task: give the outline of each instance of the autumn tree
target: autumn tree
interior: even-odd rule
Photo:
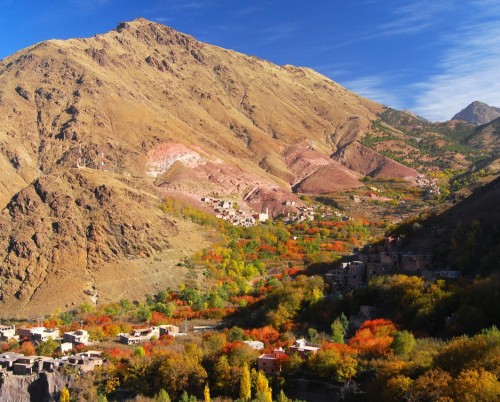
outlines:
[[[251,398],[251,383],[249,366],[246,364],[244,364],[242,370],[241,378],[240,381],[240,385],[239,396],[241,400],[246,401],[250,400]]]
[[[314,356],[310,356],[308,360],[308,365],[312,372],[323,378],[333,380],[339,382],[344,382],[354,377],[357,371],[357,361],[353,355],[356,352],[347,353],[347,350],[340,350],[334,346],[328,346],[324,345]],[[349,348],[348,346],[344,346],[344,348]]]
[[[387,382],[382,392],[382,396],[384,401],[391,402],[399,402],[405,400],[405,397],[412,385],[413,381],[412,379],[406,376],[402,375],[397,375],[397,376],[390,378]]]
[[[440,369],[432,369],[427,371],[416,379],[411,385],[406,394],[406,398],[409,400],[422,401],[426,401],[451,400],[452,390],[450,386],[453,380],[450,374]]]
[[[366,321],[365,322],[356,333],[354,337],[349,340],[349,345],[364,354],[373,355],[386,355],[393,341],[393,335],[396,331],[396,327],[390,320],[384,319],[377,319]]]
[[[210,390],[208,384],[208,382],[205,386],[203,394],[204,396],[204,402],[210,402],[211,398],[210,397]]]
[[[256,397],[255,399],[260,402],[272,402],[272,391],[269,385],[269,383],[263,372],[259,371],[258,370],[256,381]]]
[[[471,369],[467,370],[463,370],[453,382],[452,384],[455,396],[455,400],[458,402],[467,402],[472,401],[483,402],[500,400],[500,383],[497,378],[493,373],[480,369],[478,370]]]
[[[231,366],[230,366],[226,355],[220,356],[215,365],[213,370],[213,374],[215,381],[214,385],[214,389],[222,394],[227,395],[231,393],[232,383]]]
[[[60,394],[59,401],[60,402],[70,402],[70,393],[68,389],[69,388],[63,387]]]

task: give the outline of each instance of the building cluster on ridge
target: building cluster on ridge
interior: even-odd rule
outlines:
[[[371,278],[382,275],[401,273],[420,276],[430,279],[435,279],[439,278],[448,279],[457,279],[461,275],[459,271],[451,270],[440,270],[436,269],[434,257],[432,254],[420,254],[409,252],[403,252],[401,249],[401,238],[387,237],[383,247],[378,248],[374,247],[369,247],[369,252],[362,252],[358,251],[353,255],[349,257],[338,267],[328,272],[325,276],[326,283],[330,285],[332,291],[340,293],[364,287],[367,285]]]

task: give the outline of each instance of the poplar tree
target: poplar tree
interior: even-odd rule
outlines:
[[[242,368],[242,373],[240,383],[240,389],[239,396],[241,400],[247,401],[251,399],[251,386],[250,371],[248,365],[245,363]]]

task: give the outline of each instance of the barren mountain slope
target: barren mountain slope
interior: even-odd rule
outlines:
[[[237,199],[258,210],[268,207],[271,213],[287,198],[295,199],[290,191],[321,193],[357,187],[359,175],[329,156],[363,137],[372,128],[372,121],[384,107],[358,96],[310,69],[275,65],[263,60],[206,44],[159,24],[142,19],[120,24],[114,31],[87,39],[42,42],[0,61],[0,210],[0,298],[4,314],[46,312],[86,300],[97,292],[102,299],[114,300],[127,296],[137,298],[143,293],[182,282],[184,273],[173,266],[187,253],[207,244],[194,226],[167,219],[158,209],[162,192],[196,195],[214,194]],[[188,242],[193,249],[184,248],[188,236],[193,236]]]
[[[171,253],[172,245],[178,243],[177,238],[186,235],[180,233],[177,224],[158,208],[161,199],[153,194],[146,185],[111,174],[89,169],[72,169],[60,174],[43,175],[16,195],[0,215],[0,259],[2,263],[0,289],[3,314],[45,312],[50,312],[59,306],[90,301],[90,296],[106,297],[106,293],[99,293],[104,285],[100,272],[108,266],[120,266],[119,271],[113,270],[115,277],[125,277],[133,281],[133,276],[153,274],[158,267],[144,270],[140,261],[159,261]],[[141,285],[142,293],[153,290],[156,280]],[[192,246],[194,252],[207,242],[197,241]],[[121,288],[124,294],[137,297],[140,292],[130,293],[127,288]],[[199,229],[192,225],[189,229],[195,238]],[[168,263],[163,262],[160,266],[164,269],[168,268]]]
[[[13,194],[39,175],[65,167],[75,166],[81,148],[82,162],[93,168],[103,161],[108,170],[140,176],[146,176],[148,159],[155,150],[169,143],[181,143],[189,149],[200,147],[204,150],[206,159],[232,164],[239,163],[246,170],[278,185],[287,187],[287,182],[293,175],[284,164],[281,155],[285,146],[307,139],[314,142],[316,148],[328,155],[337,148],[363,135],[381,106],[358,96],[311,70],[289,66],[280,67],[262,60],[202,43],[162,25],[139,19],[132,22],[120,24],[116,30],[88,39],[43,42],[9,57],[0,64],[0,110],[5,117],[0,123],[1,166],[6,174],[2,176],[0,185],[8,189],[2,197],[0,205],[5,205]],[[169,164],[155,159],[153,163],[164,168],[151,173],[157,175],[168,169]],[[258,167],[264,161],[265,170]]]

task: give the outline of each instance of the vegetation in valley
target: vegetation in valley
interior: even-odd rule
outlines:
[[[199,209],[184,206],[172,198],[160,206],[167,213],[183,217],[217,231],[219,240],[211,247],[181,262],[190,270],[203,273],[203,282],[196,281],[196,275],[178,289],[165,289],[140,301],[121,300],[117,303],[95,306],[88,302],[71,312],[56,312],[45,320],[43,325],[69,331],[83,326],[104,351],[107,362],[103,367],[79,376],[65,392],[71,400],[114,400],[133,397],[159,401],[223,400],[290,401],[296,393],[298,381],[321,381],[330,385],[329,394],[338,400],[394,401],[455,400],[495,400],[499,398],[500,317],[497,310],[500,282],[495,274],[498,232],[485,234],[477,223],[457,225],[449,242],[449,263],[464,274],[459,280],[426,280],[421,277],[399,274],[374,277],[366,286],[335,297],[326,285],[324,274],[355,249],[380,239],[386,223],[362,218],[346,218],[340,210],[343,201],[325,196],[310,204],[316,207],[314,220],[285,225],[278,219],[253,227],[235,227]],[[125,346],[116,342],[116,336],[133,328],[173,323],[189,335],[175,338],[167,335],[138,345]],[[272,353],[275,348],[288,349],[299,337],[320,348],[314,355],[283,354],[277,361],[279,369],[276,375],[267,377],[257,369],[256,360],[261,353]],[[59,355],[57,342],[48,341],[36,346],[26,341],[20,343],[3,343],[2,350],[50,356]],[[361,305],[371,305],[379,311],[379,317],[366,320],[357,328],[348,323],[357,316]],[[410,236],[418,220],[412,219],[391,233]],[[210,324],[212,329],[203,333],[192,333],[195,324]],[[253,350],[244,340],[262,341],[265,348],[260,351]],[[400,197],[417,197],[422,194],[408,192]],[[382,184],[368,180],[368,184],[384,188]],[[482,266],[475,263],[483,252]]]

